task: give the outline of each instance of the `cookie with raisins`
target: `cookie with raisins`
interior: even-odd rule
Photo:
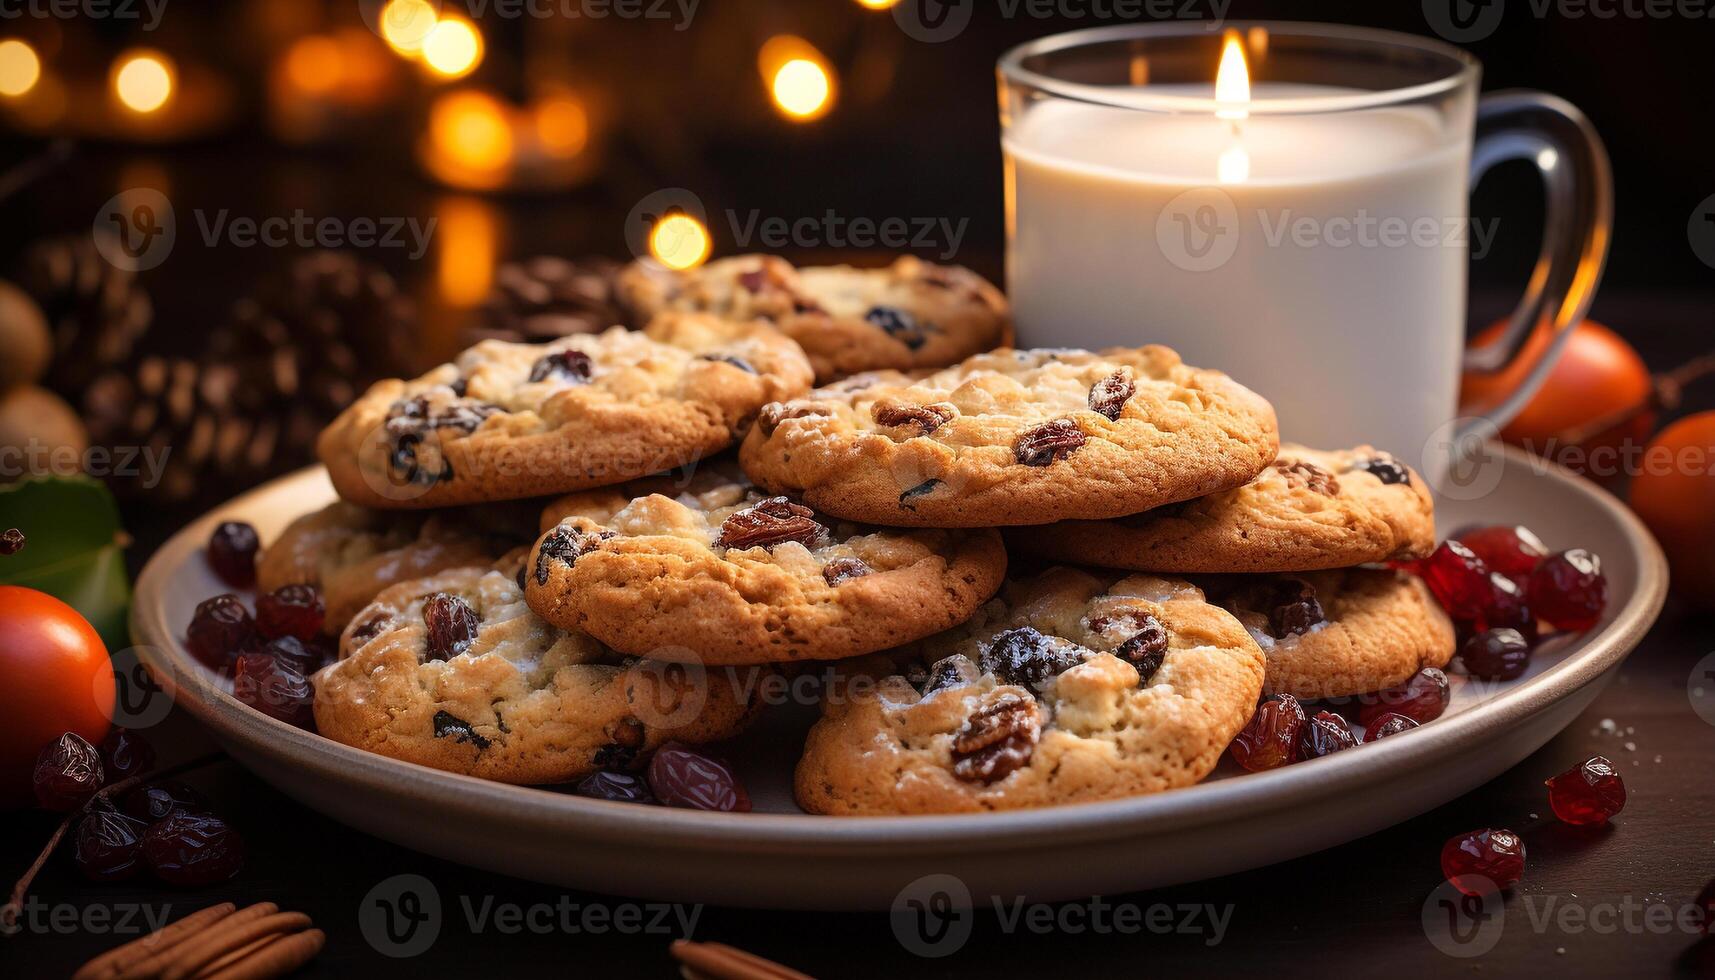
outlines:
[[[1005,548],[994,529],[945,530],[862,527],[823,515],[789,498],[760,492],[730,460],[706,465],[684,479],[671,476],[566,496],[546,507],[542,535],[531,554],[525,583],[530,606],[551,623],[588,633],[622,652],[657,659],[724,665],[831,659],[869,653],[921,638],[965,620],[998,589],[1006,568]]]
[[[378,754],[447,771],[518,784],[564,783],[600,770],[636,770],[664,742],[704,743],[728,738],[745,728],[759,707],[757,679],[735,673],[629,659],[586,635],[555,628],[530,612],[518,583],[526,552],[520,548],[494,564],[448,570],[387,588],[354,618],[341,636],[341,659],[314,674],[316,730],[325,737]]]
[[[1241,487],[1115,520],[1068,522],[1009,530],[1009,547],[1046,559],[1144,571],[1182,573],[1303,571],[1423,557],[1435,547],[1433,501],[1424,480],[1387,454],[1366,446],[1330,453],[1287,444],[1272,465]]]
[[[866,376],[764,409],[741,448],[740,459],[751,478],[772,493],[798,494],[809,507],[847,519],[898,526],[979,527],[1113,518],[1241,486],[1271,464],[1279,448],[1274,410],[1264,399],[1220,373],[1187,366],[1168,347],[1148,346],[1092,352],[1073,350],[1004,350],[972,357],[951,368],[917,376]]]
[[[1236,575],[1195,579],[1208,594],[1240,620],[1262,648],[1268,662],[1264,694],[1289,693],[1303,700],[1350,696],[1381,690],[1403,681],[1424,667],[1445,667],[1456,651],[1454,626],[1420,577],[1388,569],[1354,568],[1273,575]]]
[[[831,685],[795,772],[795,795],[800,806],[813,813],[843,815],[919,814],[1002,810],[1087,802],[1161,791],[1195,783],[1213,770],[1232,737],[1249,721],[1262,688],[1264,661],[1257,643],[1237,620],[1185,581],[1137,574],[1120,580],[1056,567],[1028,580],[1011,582],[968,623],[903,649],[858,662]]]
[[[677,314],[659,318],[641,333],[617,327],[595,335],[574,335],[542,345],[484,341],[417,379],[379,381],[322,432],[317,449],[341,498],[381,509],[420,508],[548,495],[612,484],[693,463],[734,443],[764,404],[805,393],[812,379],[810,367],[798,345],[765,323],[728,321],[701,315]]]
[[[882,269],[860,269],[844,266],[797,268],[782,258],[751,254],[721,259],[692,270],[674,271],[646,259],[635,262],[617,276],[616,293],[636,322],[644,323],[664,311],[702,312],[737,320],[761,319],[776,326],[805,349],[820,384],[870,370],[946,367],[970,355],[1011,343],[1010,308],[999,290],[980,276],[962,267],[936,265],[905,255]]]

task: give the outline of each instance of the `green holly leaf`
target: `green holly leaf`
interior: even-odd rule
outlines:
[[[0,488],[0,531],[15,527],[25,534],[24,548],[10,556],[0,555],[0,584],[26,586],[52,595],[72,606],[93,625],[111,651],[130,646],[127,619],[130,590],[122,549],[129,540],[122,529],[117,505],[106,486],[92,478],[80,477],[38,477]]]

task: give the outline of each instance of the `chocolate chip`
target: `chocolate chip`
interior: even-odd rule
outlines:
[[[536,361],[529,374],[529,381],[533,383],[547,380],[551,377],[558,380],[574,383],[585,383],[593,376],[593,362],[587,354],[575,349],[568,349],[546,355]]]
[[[539,546],[535,574],[538,585],[546,585],[549,577],[549,561],[558,561],[570,567],[581,557],[599,547],[600,543],[614,537],[614,532],[603,529],[592,533],[587,533],[572,525],[563,524],[556,527],[545,536]]]
[[[732,355],[705,354],[700,356],[700,360],[718,363],[723,363],[737,368],[747,373],[754,375],[759,374],[758,370],[745,359]]]
[[[930,479],[905,490],[899,495],[899,503],[901,507],[910,510],[915,510],[914,505],[910,502],[917,498],[931,493],[942,485],[942,481],[938,479]]]
[[[1385,485],[1410,485],[1409,470],[1390,456],[1382,454],[1357,462],[1356,468],[1365,470],[1375,476]]]
[[[476,732],[469,723],[441,709],[432,717],[432,728],[434,737],[438,738],[451,737],[460,742],[470,742],[479,750],[486,749],[491,744],[490,740]]]
[[[864,319],[906,345],[909,349],[916,350],[926,344],[928,328],[920,324],[912,314],[897,308],[885,306],[875,306],[866,312]]]
[[[1019,627],[1002,632],[993,638],[980,656],[983,671],[993,674],[1005,683],[1034,687],[1078,664],[1083,659],[1075,649],[1054,643],[1047,637],[1032,627]]]

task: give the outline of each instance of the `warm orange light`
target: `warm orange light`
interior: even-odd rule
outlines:
[[[444,17],[437,22],[422,43],[421,53],[424,61],[433,72],[447,79],[460,78],[472,72],[481,62],[484,52],[484,45],[480,34],[470,22],[458,17]]]
[[[15,97],[29,92],[40,79],[41,71],[40,60],[33,48],[26,42],[15,39],[0,40],[0,95]]]
[[[1249,75],[1242,43],[1238,34],[1230,31],[1226,35],[1215,84],[1215,97],[1218,104],[1217,115],[1222,119],[1240,120],[1248,117],[1248,107],[1251,100]]]
[[[778,35],[766,41],[758,53],[758,69],[777,110],[789,120],[805,122],[820,118],[832,108],[835,95],[835,81],[833,71],[819,51],[803,39],[789,35]]]
[[[437,281],[441,294],[449,305],[457,307],[473,307],[487,297],[492,284],[492,272],[497,258],[498,220],[492,207],[483,201],[467,197],[450,197],[443,200],[438,210],[437,239],[439,245]]]
[[[856,0],[860,5],[873,10],[886,10],[898,4],[899,0]]]
[[[588,141],[589,123],[587,113],[579,101],[568,95],[553,95],[540,100],[534,111],[534,123],[537,139],[545,153],[551,156],[565,158],[574,156],[583,150]]]
[[[122,55],[116,62],[112,74],[112,85],[115,96],[127,109],[144,114],[152,113],[163,107],[172,96],[174,84],[174,70],[171,60],[157,51],[136,50]]]
[[[437,100],[431,110],[429,126],[431,152],[437,164],[447,164],[469,183],[482,186],[497,184],[511,164],[514,152],[514,140],[505,107],[497,100],[480,92],[462,91],[449,94]]]
[[[693,268],[705,263],[711,251],[711,241],[708,231],[698,219],[686,213],[676,211],[663,216],[652,228],[648,242],[651,253],[655,259],[672,270],[683,270]]]
[[[342,81],[344,61],[340,44],[331,37],[311,35],[294,42],[285,56],[284,67],[287,78],[296,91],[315,94],[325,94],[338,88]]]
[[[381,35],[388,45],[401,55],[413,56],[420,51],[438,23],[438,15],[435,7],[426,0],[390,0],[381,11],[379,22]]]

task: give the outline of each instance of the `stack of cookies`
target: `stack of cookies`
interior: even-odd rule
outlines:
[[[773,256],[742,256],[678,274],[639,262],[619,277],[621,298],[643,328],[572,336],[542,346],[485,341],[418,379],[379,382],[324,432],[318,449],[342,502],[293,522],[262,558],[260,586],[311,582],[324,590],[341,659],[316,674],[315,722],[324,736],[408,761],[509,782],[556,783],[641,767],[662,744],[715,742],[739,732],[759,711],[756,671],[793,672],[810,662],[839,661],[797,767],[797,801],[811,813],[874,814],[974,811],[1090,801],[1184,786],[1206,777],[1267,692],[1322,699],[1379,690],[1452,657],[1453,629],[1417,580],[1371,565],[1426,554],[1434,540],[1430,499],[1419,477],[1383,452],[1282,447],[1269,403],[1219,372],[1185,365],[1170,349],[1012,350],[1006,304],[994,287],[968,271],[901,259],[886,269],[797,268]]]

